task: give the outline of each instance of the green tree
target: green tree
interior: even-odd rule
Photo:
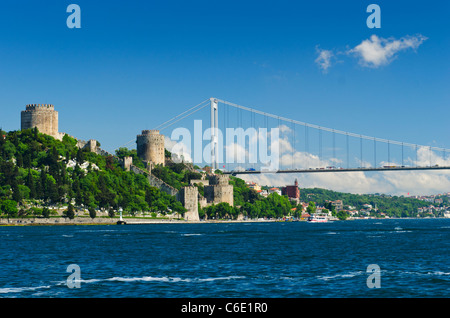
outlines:
[[[85,159],[85,155],[84,151],[80,148],[81,149],[78,149],[76,156],[76,160],[78,165],[80,165],[84,163]]]
[[[348,218],[349,216],[348,212],[343,210],[342,210],[340,211],[336,214],[336,215],[339,220],[344,220]]]
[[[45,218],[49,218],[50,214],[50,211],[48,207],[44,207],[42,211],[42,216]]]
[[[69,218],[70,219],[74,219],[75,215],[74,207],[70,202],[67,209],[65,212],[65,216]]]
[[[93,219],[96,217],[96,211],[93,207],[89,207],[88,209],[90,217]]]
[[[22,200],[22,195],[20,191],[19,185],[17,184],[17,180],[14,180],[11,186],[13,192],[12,199],[15,201],[20,203]]]
[[[1,210],[9,216],[7,217],[16,217],[18,212],[17,203],[16,201],[12,200],[4,200],[1,205]]]
[[[311,215],[312,214],[316,212],[316,206],[314,202],[310,201],[307,208],[306,207],[306,212]]]
[[[36,190],[34,178],[31,172],[31,170],[32,169],[28,168],[28,172],[26,180],[26,185],[30,190],[30,198],[34,199],[35,197],[36,199]]]

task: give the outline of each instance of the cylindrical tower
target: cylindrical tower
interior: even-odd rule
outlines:
[[[30,104],[26,106],[26,110],[21,112],[21,129],[27,129],[37,127],[39,132],[58,138],[58,112],[54,110],[54,106],[49,104]]]
[[[136,139],[137,147],[137,153],[139,157],[143,160],[147,162],[151,162],[152,165],[160,164],[164,166],[165,162],[165,154],[164,139],[164,135],[160,135],[159,130],[143,130],[141,135],[137,135],[137,141]]]

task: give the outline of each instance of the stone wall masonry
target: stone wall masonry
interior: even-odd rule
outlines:
[[[232,207],[234,203],[233,195],[234,191],[233,186],[229,184],[229,177],[226,175],[213,175],[209,177],[209,185],[204,185],[204,193],[208,203],[213,204],[217,204],[223,202],[229,203]]]
[[[41,225],[39,224],[46,225],[56,225],[61,224],[59,225],[72,224],[116,224],[118,219],[114,218],[95,218],[93,219],[89,217],[76,217],[72,219],[61,217],[53,217],[51,218],[0,218],[0,225]]]
[[[58,128],[58,112],[54,110],[54,106],[47,104],[30,104],[26,106],[26,110],[21,112],[21,130],[37,127],[40,132],[57,138],[59,137]]]
[[[186,220],[198,221],[199,219],[198,208],[198,191],[197,187],[193,186],[188,186],[186,187],[182,187],[181,191],[178,194],[178,199],[183,205],[187,210],[187,212],[185,212],[184,216]]]
[[[142,134],[138,135],[136,140],[137,146],[137,154],[143,161],[150,162],[155,165],[158,164],[165,165],[165,156],[164,135],[160,135],[158,130],[143,130]]]
[[[141,169],[133,165],[130,165],[130,170],[138,174],[142,174],[146,175],[150,185],[156,187],[170,195],[177,195],[178,191],[178,190],[174,188],[160,179],[153,175],[147,171]]]

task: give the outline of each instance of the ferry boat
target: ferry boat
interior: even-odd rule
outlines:
[[[323,223],[328,222],[328,219],[326,215],[324,214],[313,214],[313,215],[308,217],[307,222],[312,223]]]

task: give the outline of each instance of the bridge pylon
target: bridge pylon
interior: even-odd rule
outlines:
[[[215,98],[210,98],[211,112],[211,169],[213,173],[216,169],[218,169],[218,134],[218,100]]]

